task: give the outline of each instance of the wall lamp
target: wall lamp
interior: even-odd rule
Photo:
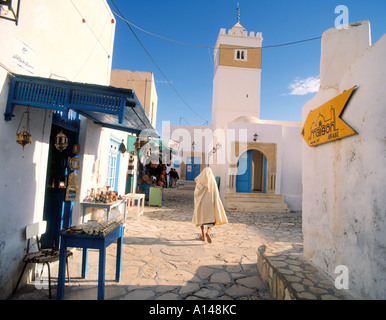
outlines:
[[[258,135],[256,132],[253,137],[254,137],[253,140],[255,143],[257,141]]]

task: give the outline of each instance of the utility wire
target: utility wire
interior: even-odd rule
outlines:
[[[113,13],[125,22],[139,43],[166,81],[171,87],[177,95],[191,111],[195,114],[201,119],[208,123],[208,120],[205,119],[192,108],[181,95],[168,79],[164,73],[155,61],[136,34],[131,26],[132,26],[141,31],[148,34],[162,39],[167,41],[172,42],[183,45],[194,47],[212,49],[220,49],[220,47],[212,46],[197,45],[184,42],[178,41],[155,34],[145,30],[137,26],[126,19],[125,18],[113,0],[111,0],[118,13],[113,11]],[[320,36],[316,37],[297,41],[279,44],[259,47],[247,47],[244,49],[254,49],[261,48],[263,49],[287,46],[307,42],[323,38]],[[221,50],[228,49],[232,50],[235,48],[221,48]]]
[[[164,78],[169,84],[177,95],[191,111],[204,121],[208,121],[205,119],[192,108],[189,105],[181,95],[172,84],[168,79],[164,73],[160,68],[151,55],[147,50],[132,28],[129,22],[126,20],[113,0],[111,0],[111,1],[119,13],[119,15],[126,23],[139,43],[142,47],[153,63],[162,75]]]
[[[171,42],[183,45],[200,48],[216,49],[220,49],[220,47],[213,46],[197,45],[179,41],[164,37],[153,33],[143,29],[127,20],[120,14],[117,14],[117,13],[113,11],[113,13],[124,21],[130,26],[132,26],[141,31],[148,34],[161,39]],[[323,38],[320,36],[316,37],[297,41],[279,44],[259,47],[251,47],[239,48],[242,49],[255,49],[260,48],[264,49],[285,46],[292,45],[296,44],[315,40]],[[221,48],[221,50],[227,49],[232,50],[235,48]],[[112,0],[113,4],[115,3]]]

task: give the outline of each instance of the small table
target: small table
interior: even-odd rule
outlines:
[[[133,216],[137,217],[138,220],[139,218],[139,216],[143,214],[144,210],[145,194],[141,194],[129,193],[123,196],[123,198],[127,200],[127,206],[129,207],[128,211],[130,212],[132,208],[131,205],[131,201],[133,201],[133,205],[134,207],[134,202],[137,201],[136,212],[136,214],[134,215],[127,215],[129,216]]]
[[[69,232],[70,228],[62,231],[61,230],[60,237],[59,271],[58,274],[57,299],[60,300],[64,298],[65,275],[67,247],[72,247],[83,248],[82,263],[82,278],[85,278],[87,274],[88,249],[99,249],[99,263],[98,286],[98,300],[104,300],[105,284],[105,274],[106,248],[112,243],[117,241],[116,266],[116,281],[119,282],[121,277],[122,250],[124,223],[122,223],[104,235],[77,234]]]
[[[107,217],[106,216],[106,221],[110,220],[109,219],[110,210],[122,204],[125,204],[123,207],[124,207],[124,220],[126,216],[126,198],[112,202],[108,203],[87,202],[83,202],[79,203],[83,206],[83,211],[82,222],[83,224],[87,206],[88,207],[90,207],[102,209],[106,209]]]

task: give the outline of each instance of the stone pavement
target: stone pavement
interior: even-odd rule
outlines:
[[[123,245],[122,274],[120,282],[115,282],[115,268],[116,244],[110,245],[107,250],[105,299],[112,300],[262,300],[285,299],[345,299],[335,288],[332,281],[323,275],[302,259],[301,213],[227,213],[229,224],[215,227],[213,240],[210,244],[199,239],[200,229],[191,222],[194,203],[193,190],[164,189],[162,207],[153,207],[145,206],[145,212],[139,219],[127,217]],[[65,300],[95,300],[97,296],[98,252],[89,249],[88,274],[86,279],[81,279],[81,249],[73,249],[74,255],[69,261],[71,282],[65,284]],[[48,290],[36,288],[32,283],[23,287],[12,299],[41,300],[48,299]],[[51,269],[53,280],[53,297],[56,297],[57,263]]]

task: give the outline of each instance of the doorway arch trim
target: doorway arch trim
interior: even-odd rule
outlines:
[[[277,143],[249,142],[245,143],[243,142],[235,141],[230,145],[232,145],[233,155],[233,160],[230,166],[229,185],[229,189],[231,193],[236,193],[236,186],[237,164],[240,156],[245,152],[249,150],[255,150],[260,152],[266,157],[267,161],[267,193],[275,193],[276,181],[276,172],[277,150]]]

